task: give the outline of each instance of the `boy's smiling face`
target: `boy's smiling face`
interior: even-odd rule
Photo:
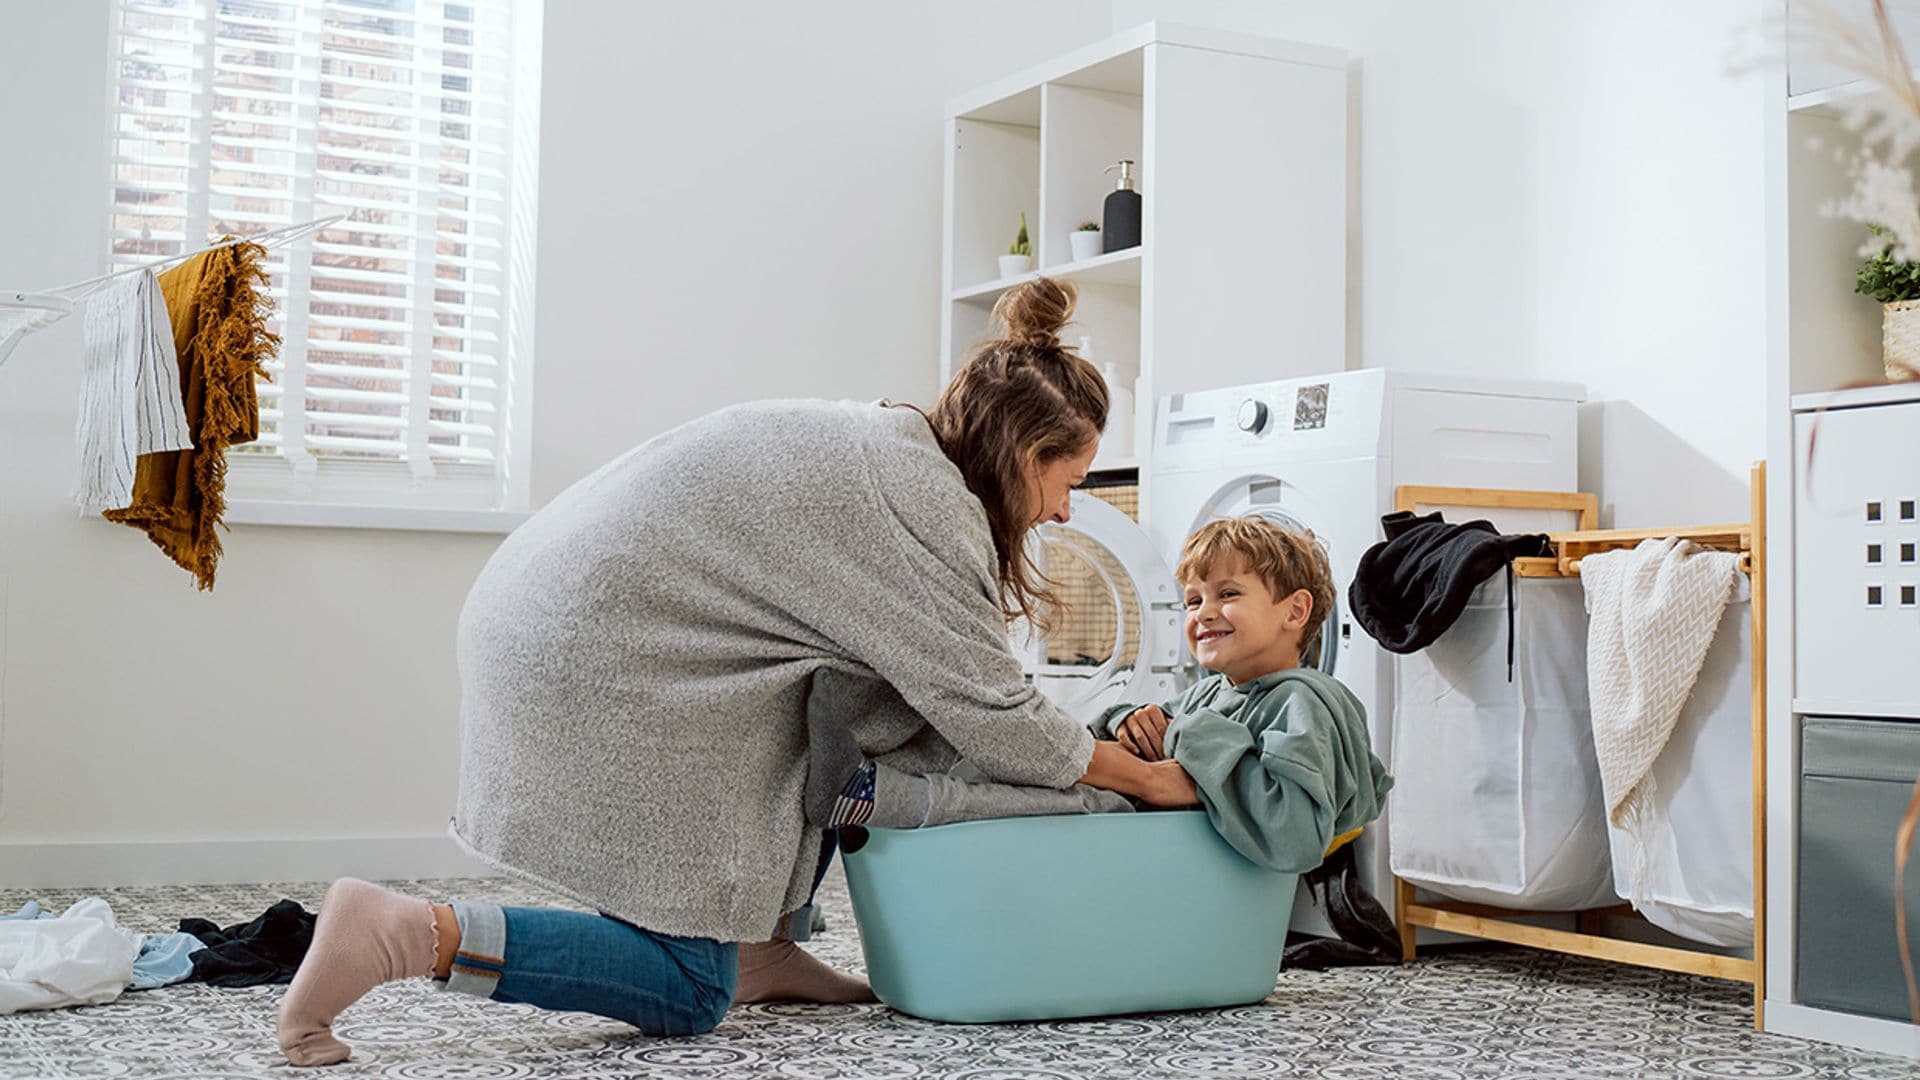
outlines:
[[[1222,559],[1208,569],[1204,579],[1183,581],[1186,611],[1185,633],[1189,647],[1202,667],[1224,674],[1234,685],[1271,673],[1298,666],[1302,632],[1312,607],[1312,594],[1304,589],[1277,599],[1263,579],[1249,569],[1243,556]]]

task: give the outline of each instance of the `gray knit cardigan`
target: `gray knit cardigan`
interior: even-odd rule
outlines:
[[[459,618],[457,657],[462,687],[460,788],[450,832],[466,849],[493,865],[652,931],[725,940],[764,940],[783,914],[806,902],[821,837],[803,818],[808,703],[841,713],[868,754],[922,772],[966,756],[997,780],[1064,789],[1082,774],[1092,755],[1092,735],[1029,687],[1007,641],[986,514],[916,411],[848,402],[784,401],[733,406],[655,437],[573,485],[508,537],[479,574]]]

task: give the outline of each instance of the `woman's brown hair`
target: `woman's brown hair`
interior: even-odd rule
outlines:
[[[1060,342],[1059,333],[1072,317],[1077,295],[1072,283],[1041,277],[1008,290],[995,305],[991,321],[1001,326],[1001,336],[978,342],[926,417],[941,447],[985,509],[996,552],[1003,610],[1009,620],[1024,617],[1046,627],[1053,599],[1046,579],[1032,560],[1024,543],[1034,511],[1027,503],[1027,470],[1083,451],[1105,428],[1109,406],[1108,391],[1096,367]]]

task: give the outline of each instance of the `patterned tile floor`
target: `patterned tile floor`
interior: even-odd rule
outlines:
[[[1317,1076],[1337,1078],[1660,1077],[1920,1077],[1917,1063],[1751,1031],[1744,990],[1733,984],[1508,948],[1452,952],[1405,967],[1284,973],[1265,1003],[1233,1009],[1080,1021],[972,1027],[928,1023],[876,1006],[767,1005],[736,1008],[717,1031],[693,1039],[650,1039],[591,1015],[550,1013],[436,992],[424,981],[387,985],[347,1012],[335,1028],[355,1049],[350,1062],[312,1074],[287,1067],[273,1043],[273,1018],[282,987],[222,990],[191,984],[131,994],[105,1006],[0,1017],[0,1076],[223,1080],[266,1076],[383,1077],[398,1080],[515,1080],[529,1077],[840,1080],[901,1078],[1010,1079]],[[223,924],[250,918],[283,895],[315,906],[321,884],[100,889],[125,923],[139,930],[172,929],[180,917],[205,916]],[[811,947],[844,969],[860,970],[862,958],[838,867],[822,889],[830,926]],[[551,898],[516,881],[489,879],[394,883],[396,889],[427,897],[466,895],[522,904],[551,903]],[[30,896],[0,891],[0,909],[13,910]],[[61,906],[76,897],[48,892],[37,898]]]

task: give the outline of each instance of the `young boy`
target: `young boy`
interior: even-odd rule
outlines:
[[[1188,538],[1176,574],[1185,591],[1187,641],[1200,665],[1215,673],[1165,705],[1115,705],[1091,724],[1097,738],[1111,738],[1147,761],[1174,759],[1190,774],[1212,824],[1235,849],[1254,862],[1286,873],[1317,868],[1334,839],[1378,817],[1393,780],[1371,750],[1365,708],[1349,690],[1329,675],[1301,665],[1302,649],[1314,643],[1337,599],[1328,560],[1311,534],[1289,530],[1261,517],[1213,520]]]
[[[1392,779],[1371,752],[1364,706],[1332,677],[1299,666],[1303,642],[1311,641],[1334,604],[1334,587],[1326,558],[1310,535],[1287,531],[1261,518],[1212,521],[1188,540],[1178,572],[1187,594],[1187,640],[1202,665],[1217,672],[1165,706],[1115,706],[1091,724],[1096,738],[1114,739],[1146,761],[1175,761],[1189,774],[1213,825],[1236,850],[1256,862],[1287,873],[1316,868],[1333,838],[1377,817]],[[843,704],[810,711],[813,765],[808,787],[808,817],[823,828],[859,824],[907,829],[982,818],[1131,810],[1123,795],[1081,785],[1062,791],[988,783],[964,761],[947,771],[909,772],[865,759],[839,719],[855,709]]]

